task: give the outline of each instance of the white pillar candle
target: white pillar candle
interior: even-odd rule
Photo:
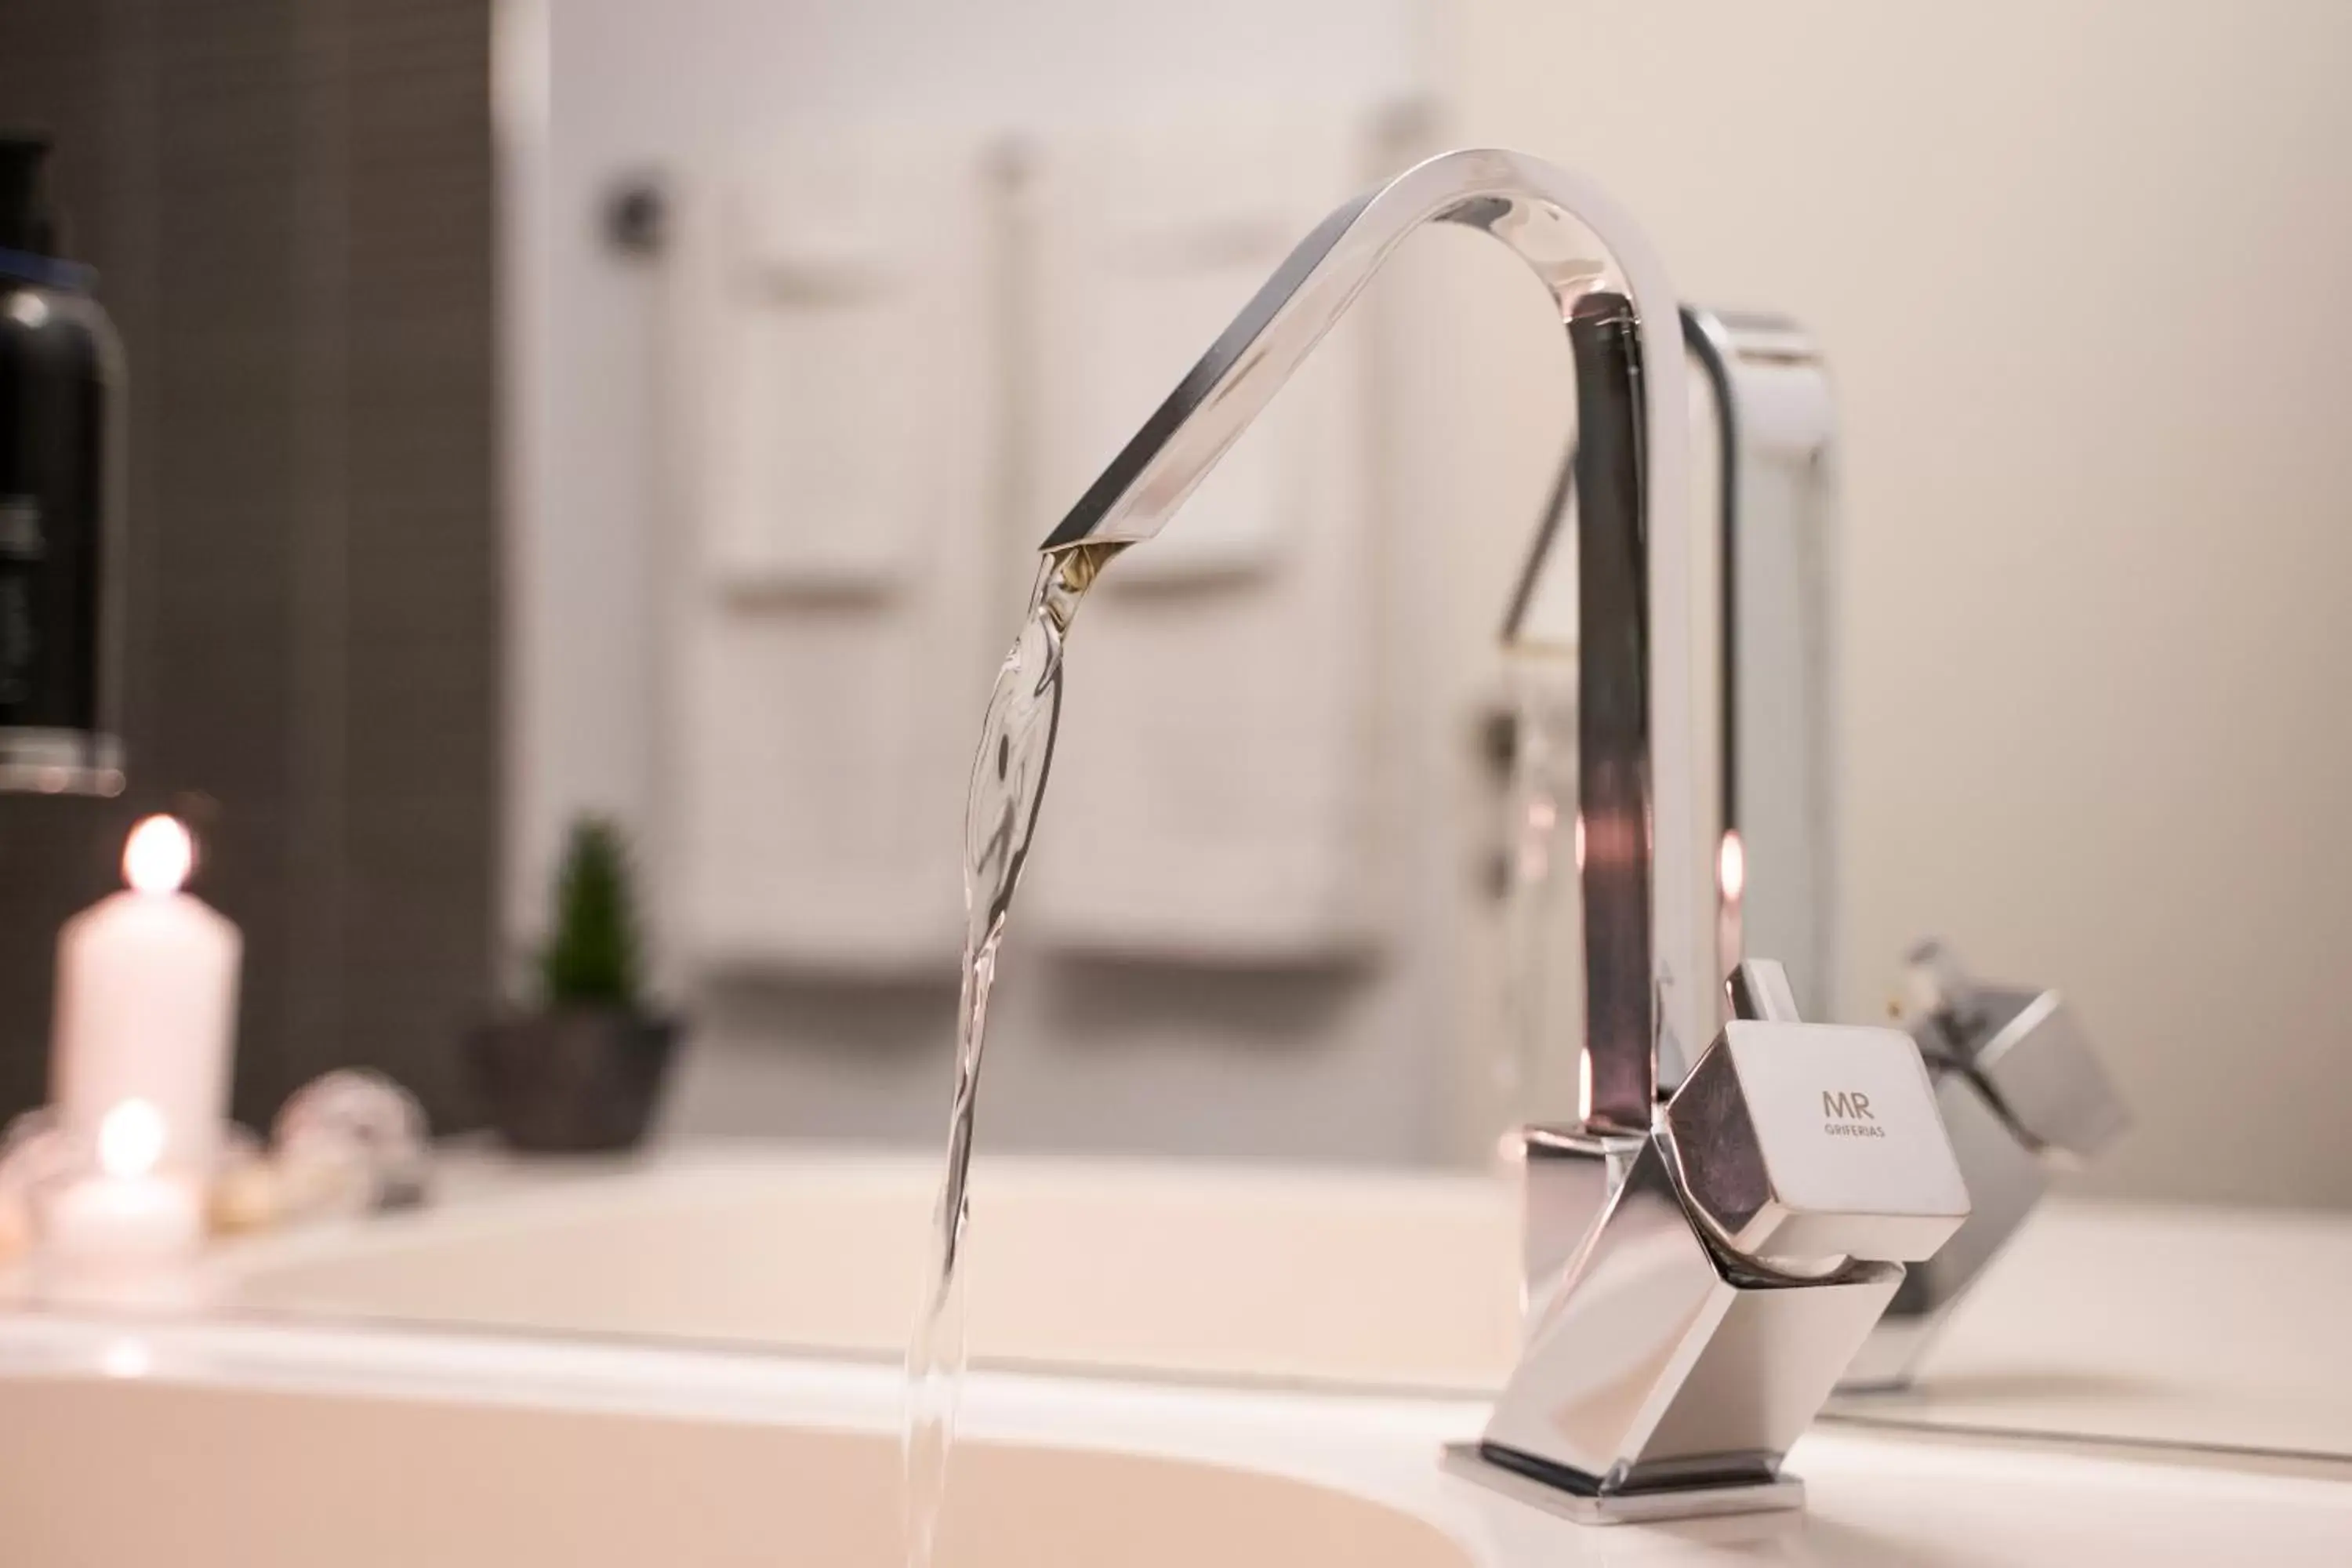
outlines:
[[[153,1108],[162,1136],[152,1168],[198,1182],[208,1175],[226,1111],[242,942],[235,924],[180,888],[193,863],[193,843],[185,828],[168,816],[142,819],[125,844],[124,870],[131,889],[109,896],[67,922],[58,943],[51,1089],[62,1123],[82,1149],[98,1150],[109,1114],[133,1100]]]

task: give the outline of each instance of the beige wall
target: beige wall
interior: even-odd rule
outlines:
[[[2219,1199],[2352,1205],[2352,1026],[2347,1012],[2352,783],[2352,508],[2345,489],[2352,417],[2352,6],[2327,0],[1864,5],[1824,0],[1471,0],[1461,10],[1452,76],[1462,139],[1520,145],[1595,174],[1647,224],[1690,299],[1792,310],[1823,339],[1837,374],[1847,437],[1848,1005],[1874,1009],[1908,938],[1940,931],[1985,972],[2063,984],[2120,1072],[2141,1127],[2083,1184],[2100,1191]],[[1520,423],[1484,439],[1533,452],[1557,443],[1557,388],[1545,385]],[[1492,506],[1524,511],[1522,460]]]

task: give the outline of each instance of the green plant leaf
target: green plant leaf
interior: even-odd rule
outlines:
[[[557,882],[553,927],[541,963],[548,1006],[606,1006],[641,1012],[641,949],[627,849],[618,826],[608,819],[588,816],[572,828]]]

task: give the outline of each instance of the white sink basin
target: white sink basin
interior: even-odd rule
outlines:
[[[971,1342],[980,1364],[1137,1370],[1213,1378],[1467,1393],[1497,1387],[1516,1353],[1517,1303],[1516,1189],[1496,1177],[1052,1158],[992,1158],[976,1167]],[[894,1361],[901,1353],[918,1289],[936,1167],[931,1160],[764,1149],[668,1156],[652,1167],[457,1196],[434,1211],[257,1243],[224,1259],[229,1305],[268,1314],[499,1328],[629,1339],[802,1347]],[[2352,1358],[2315,1355],[2352,1286],[2352,1225],[2340,1217],[2053,1204],[2035,1218],[1932,1354],[1917,1394],[1848,1403],[1844,1415],[1888,1423],[2352,1457]]]
[[[0,1560],[12,1564],[173,1564],[177,1568],[719,1568],[723,1565],[901,1568],[896,1442],[878,1434],[471,1405],[121,1383],[0,1382]],[[1473,1568],[1471,1554],[1427,1522],[1338,1491],[1245,1471],[1128,1455],[975,1442],[958,1449],[937,1568],[1032,1568],[1061,1563],[1129,1568],[1289,1568],[1325,1562],[1363,1568]]]
[[[1108,1368],[1455,1390],[1486,1389],[1508,1371],[1518,1331],[1517,1214],[1511,1189],[1486,1177],[1048,1159],[983,1160],[973,1183],[970,1344],[980,1363]],[[228,1304],[257,1312],[824,1350],[897,1358],[903,1351],[919,1290],[937,1165],[912,1158],[763,1154],[688,1161],[627,1174],[592,1178],[262,1246],[235,1261]]]
[[[814,1568],[898,1568],[897,1373],[884,1367],[716,1352],[383,1333],[0,1318],[0,1562],[32,1568],[174,1563],[188,1568],[611,1568],[807,1564]],[[1479,1406],[1463,1401],[1211,1389],[997,1373],[973,1377],[951,1479],[940,1568],[1564,1568],[1600,1564],[2080,1568],[2085,1564],[2341,1563],[2352,1558],[2352,1471],[2293,1476],[1847,1430],[1810,1435],[1791,1458],[1811,1489],[1808,1512],[1601,1530],[1572,1525],[1440,1470],[1439,1444],[1476,1430]]]

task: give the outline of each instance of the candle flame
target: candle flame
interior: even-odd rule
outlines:
[[[142,1177],[153,1170],[162,1157],[167,1131],[162,1111],[151,1101],[136,1098],[123,1100],[109,1110],[101,1121],[99,1136],[99,1163],[107,1175],[119,1178]]]
[[[146,1377],[152,1371],[152,1354],[145,1341],[133,1337],[117,1340],[107,1346],[100,1358],[100,1371],[107,1377],[121,1380],[138,1380]]]
[[[191,834],[182,823],[169,815],[155,815],[142,819],[129,834],[123,856],[123,872],[131,887],[142,893],[172,893],[181,888],[193,866],[194,847]]]
[[[1745,876],[1744,847],[1739,834],[1734,829],[1723,834],[1718,855],[1718,884],[1724,901],[1737,903],[1744,892]]]

